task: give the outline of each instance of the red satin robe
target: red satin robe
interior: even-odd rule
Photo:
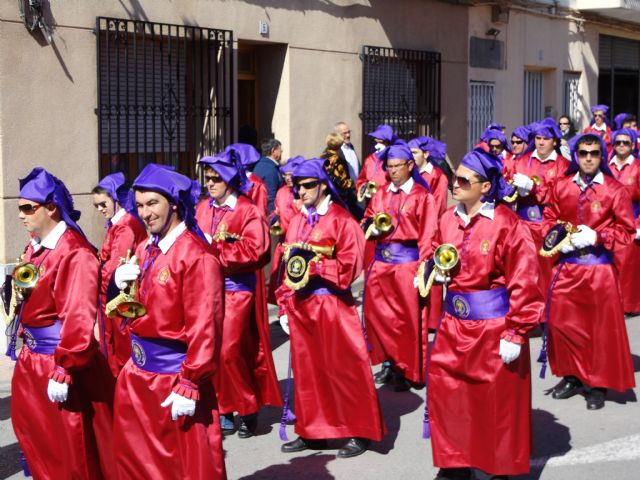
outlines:
[[[550,366],[556,376],[574,376],[590,386],[608,388],[624,391],[635,386],[633,366],[627,334],[617,272],[613,264],[587,265],[561,263],[554,267],[554,276],[562,269],[550,291],[551,296],[548,317],[548,351]],[[598,233],[597,244],[612,252],[620,245],[629,245],[635,237],[635,228],[629,195],[623,186],[613,178],[604,174],[604,184],[593,183],[584,195],[573,179],[573,174],[558,179],[550,193],[549,206],[545,211],[545,226],[548,230],[559,220],[571,222],[575,226],[583,224],[590,227]]]
[[[634,240],[631,245],[617,245],[614,252],[615,263],[619,273],[624,312],[640,312],[640,241]],[[609,166],[615,178],[625,186],[633,203],[640,205],[640,161],[634,158],[634,162],[630,165],[624,165],[620,171],[614,164]],[[634,212],[636,228],[640,228],[640,218]]]
[[[251,172],[248,177],[249,181],[254,184],[248,193],[248,196],[259,209],[265,218],[267,218],[268,200],[268,190],[262,179],[258,176]]]
[[[262,269],[268,258],[270,241],[266,220],[248,198],[239,195],[235,208],[226,212],[212,206],[209,200],[203,200],[197,206],[196,217],[202,230],[213,238],[218,231],[224,230],[242,236],[241,240],[232,242],[228,241],[213,242],[214,253],[222,265],[224,275],[252,272],[256,274],[256,291],[225,291],[225,313],[222,337],[221,363],[225,367],[218,370],[214,378],[220,410],[223,414],[237,412],[241,415],[256,413],[263,405],[282,406],[282,401],[272,356],[264,277]]]
[[[194,233],[188,230],[181,233],[166,254],[160,253],[151,267],[140,275],[137,299],[147,307],[147,314],[128,323],[129,332],[140,337],[162,338],[180,341],[187,345],[186,357],[179,373],[159,374],[143,370],[130,360],[124,367],[117,379],[114,414],[114,448],[116,457],[117,479],[146,478],[191,478],[226,479],[218,410],[211,377],[220,366],[219,356],[224,310],[223,286],[221,268],[207,244]],[[173,392],[197,400],[195,416],[181,416],[174,422],[171,417],[171,406],[165,408],[159,405]],[[137,255],[143,266],[147,255],[146,243],[138,246]]]
[[[319,221],[312,227],[306,223],[306,217],[300,213],[292,219],[285,243],[306,242],[319,245],[335,245],[335,253],[332,259],[325,259],[310,268],[310,278],[339,291],[347,291],[342,294],[321,295],[296,293],[283,284],[277,291],[278,303],[289,319],[292,367],[294,374],[296,433],[303,438],[318,439],[360,437],[380,441],[386,432],[371,371],[362,325],[349,287],[362,271],[362,253],[364,242],[362,231],[349,212],[332,202],[327,213],[319,216]]]
[[[539,205],[544,213],[544,207],[548,202],[549,192],[558,178],[564,174],[569,165],[569,160],[558,154],[556,161],[548,160],[543,162],[531,156],[533,152],[529,152],[517,157],[512,157],[504,163],[505,178],[511,181],[516,173],[539,178],[540,185],[534,184],[534,188],[527,197],[518,197],[517,207]],[[551,280],[552,260],[539,256],[537,260],[540,266],[540,287],[546,298],[549,284]],[[542,222],[525,221],[531,232],[538,251],[541,247],[545,232],[543,233]]]
[[[531,398],[530,357],[527,333],[539,324],[544,306],[541,292],[538,287],[538,269],[534,268],[537,252],[530,232],[507,206],[499,205],[495,208],[493,220],[477,213],[466,227],[461,218],[453,213],[455,207],[447,211],[440,220],[439,243],[451,243],[459,250],[460,262],[447,289],[458,292],[474,292],[503,287],[508,290],[509,310],[506,316],[485,320],[462,320],[446,312],[435,338],[428,368],[428,401],[434,465],[442,468],[473,467],[494,475],[516,475],[528,473],[531,448]],[[499,356],[499,343],[502,338],[522,345],[521,355],[513,362],[505,365]]]
[[[108,227],[104,241],[99,253],[99,257],[101,264],[100,307],[99,317],[102,323],[100,335],[101,351],[105,354],[114,377],[116,377],[131,355],[131,344],[129,336],[123,324],[123,317],[117,316],[110,318],[106,316],[104,310],[106,306],[106,294],[109,282],[115,270],[120,264],[120,258],[126,258],[128,250],[133,256],[138,245],[144,241],[147,236],[145,228],[142,222],[127,212],[117,223]]]
[[[80,234],[68,227],[52,251],[43,247],[35,255],[30,244],[24,258],[39,267],[40,278],[24,305],[21,316],[21,324],[26,327],[43,327],[51,325],[57,320],[61,321],[60,342],[53,355],[34,353],[26,345],[21,349],[12,380],[11,419],[16,436],[34,478],[58,478],[91,479],[113,478],[112,433],[112,408],[114,381],[105,358],[101,354],[93,333],[97,313],[99,266],[93,247]],[[70,384],[67,402],[51,403],[46,395],[49,378]]]
[[[356,183],[356,192],[359,192],[361,187],[365,184],[370,181],[376,182],[378,190],[383,189],[389,181],[387,174],[382,167],[382,163],[378,158],[375,153],[371,153],[364,161]]]
[[[377,364],[390,359],[399,373],[413,382],[424,383],[424,358],[425,346],[423,340],[426,328],[417,289],[412,286],[420,261],[430,257],[433,252],[433,239],[437,229],[438,215],[433,196],[423,187],[414,183],[409,195],[401,191],[395,195],[385,187],[376,193],[369,204],[365,213],[366,219],[381,211],[392,215],[393,229],[389,235],[378,238],[369,238],[369,244],[380,244],[413,241],[418,243],[419,260],[398,264],[389,264],[374,260],[367,267],[365,282],[364,315],[368,337],[372,348],[371,355],[372,363]]]
[[[609,154],[610,154],[612,150],[611,137],[612,131],[610,127],[606,125],[606,130],[603,135],[603,131],[593,128],[593,124],[586,127],[583,131],[584,134],[590,133],[598,136],[602,138],[606,145]],[[609,155],[606,157],[609,158]]]

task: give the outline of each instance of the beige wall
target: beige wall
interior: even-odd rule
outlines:
[[[0,2],[0,95],[0,263],[14,260],[25,243],[26,236],[18,222],[15,208],[19,177],[26,175],[34,166],[42,165],[66,182],[83,214],[81,224],[95,244],[101,244],[102,222],[92,210],[89,192],[98,180],[96,98],[95,17],[100,15],[234,30],[234,40],[272,42],[281,44],[285,55],[280,78],[270,76],[277,86],[273,103],[272,131],[283,143],[286,155],[318,155],[322,149],[325,135],[337,120],[346,120],[352,127],[354,145],[360,145],[362,134],[358,115],[361,111],[362,65],[359,57],[363,44],[442,52],[442,138],[449,143],[452,157],[462,154],[459,132],[466,128],[467,40],[467,22],[466,7],[431,1],[342,0],[331,3],[310,0],[294,2],[285,0],[247,1],[200,0],[174,2],[161,2],[154,0],[51,0],[46,22],[52,26],[54,45],[46,45],[39,34],[30,35],[20,21],[16,2]],[[266,38],[258,34],[259,20],[268,21],[270,32]]]

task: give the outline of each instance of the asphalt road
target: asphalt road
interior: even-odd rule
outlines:
[[[389,433],[381,442],[373,444],[369,452],[353,459],[336,459],[338,444],[329,450],[281,454],[278,432],[280,409],[266,408],[261,413],[257,437],[243,440],[234,435],[224,440],[229,480],[288,480],[298,479],[321,480],[335,479],[342,480],[369,479],[373,480],[432,479],[437,471],[432,465],[430,442],[422,439],[422,420],[425,390],[396,393],[389,385],[378,389]],[[531,463],[531,474],[516,479],[567,480],[614,479],[619,480],[640,480],[640,409],[635,390],[622,394],[609,392],[604,410],[587,411],[584,398],[579,396],[566,400],[554,400],[544,393],[559,381],[547,371],[547,379],[539,379],[535,362],[540,346],[540,338],[532,338],[533,422],[535,451]],[[19,464],[17,444],[10,424],[10,383],[12,364],[7,357],[0,359],[0,478],[23,479]],[[286,380],[289,345],[287,337],[275,322],[272,326],[273,354],[282,388]],[[626,319],[636,374],[636,383],[640,383],[640,316]],[[295,438],[291,425],[288,430],[290,440]],[[486,478],[478,473],[477,479]]]

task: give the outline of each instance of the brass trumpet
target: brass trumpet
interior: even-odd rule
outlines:
[[[357,196],[357,200],[361,202],[366,199],[370,199],[374,196],[377,191],[377,186],[376,182],[372,181],[368,181],[367,183],[361,186],[358,192]]]
[[[271,235],[276,236],[283,236],[285,232],[281,225],[280,225],[279,221],[277,221],[270,227],[269,231]]]
[[[448,276],[448,273],[459,263],[459,254],[455,246],[448,244],[442,244],[435,249],[434,256],[434,260],[435,266],[443,275]]]
[[[135,300],[136,292],[136,281],[132,281],[130,285],[122,288],[117,296],[107,303],[105,310],[106,315],[110,318],[119,315],[128,318],[138,318],[146,314],[146,307]],[[126,258],[121,260],[121,264],[130,262],[131,250],[128,250]]]
[[[2,317],[7,325],[11,325],[15,318],[17,313],[19,301],[19,296],[23,296],[35,287],[39,278],[39,272],[37,266],[30,262],[20,262],[14,269],[12,273],[12,292],[8,307],[8,314],[4,307],[0,307],[2,311]]]
[[[504,202],[511,203],[517,200],[519,196],[519,193],[517,188],[515,188],[513,194],[509,196],[503,198]],[[536,186],[540,186],[541,182],[540,178],[536,176],[531,176],[530,178]],[[513,186],[513,181],[512,179],[507,182],[508,184]]]
[[[393,228],[392,219],[391,215],[385,212],[378,212],[373,217],[373,224],[378,231],[382,233],[387,233]]]
[[[289,244],[285,244],[284,247],[287,253],[292,249],[297,248],[310,251],[327,258],[332,258],[334,254],[335,250],[335,245],[317,245],[308,243],[300,242]],[[288,257],[288,255],[285,256]]]

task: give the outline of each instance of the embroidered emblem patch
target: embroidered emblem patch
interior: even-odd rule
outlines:
[[[304,271],[307,267],[307,263],[303,257],[296,255],[289,260],[287,264],[287,268],[289,275],[293,277],[297,277],[301,276]]]
[[[132,339],[131,343],[133,356],[135,363],[139,366],[143,366],[146,362],[146,356],[143,348],[140,343],[136,339]]]
[[[555,175],[555,169],[551,169],[547,171],[547,176],[551,178],[553,178]]]
[[[312,236],[312,239],[315,241],[319,241],[321,238],[321,234],[323,233],[319,230],[315,230]]]
[[[558,237],[558,232],[557,230],[553,230],[549,232],[549,234],[545,237],[544,241],[545,247],[550,250],[551,249],[556,245]]]
[[[598,212],[601,208],[601,204],[600,202],[596,200],[591,203],[591,211],[594,213]]]
[[[454,310],[459,318],[465,318],[469,315],[470,311],[470,306],[464,297],[457,295],[454,296],[452,301]]]
[[[538,212],[536,208],[529,208],[527,212],[529,219],[534,220],[538,219]]]
[[[158,283],[162,285],[166,284],[170,276],[170,271],[168,267],[163,267],[160,271],[158,275]]]
[[[628,185],[632,185],[634,183],[635,179],[633,176],[629,176],[627,179],[627,183]]]
[[[45,272],[45,267],[44,265],[40,265],[39,268],[39,276],[43,276]]]
[[[24,341],[31,350],[35,349],[37,347],[37,343],[31,332],[27,329],[23,329],[23,337]]]
[[[488,239],[484,239],[480,244],[480,250],[482,254],[487,255],[489,251],[490,247],[490,243]]]

